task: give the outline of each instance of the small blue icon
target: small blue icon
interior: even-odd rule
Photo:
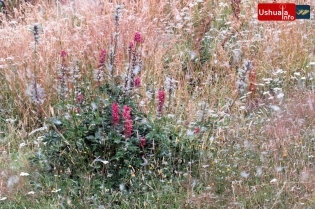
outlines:
[[[296,5],[296,19],[310,19],[310,14],[311,10],[310,9],[310,5]]]

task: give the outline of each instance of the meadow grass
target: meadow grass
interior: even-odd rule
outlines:
[[[179,1],[155,0],[123,1],[83,1],[37,1],[32,4],[19,1],[9,1],[7,15],[1,15],[0,40],[0,76],[1,80],[0,103],[0,208],[7,208],[311,208],[315,206],[314,165],[314,108],[315,104],[314,87],[314,17],[310,20],[299,20],[292,22],[258,22],[257,17],[257,1],[241,1],[239,14],[235,13],[239,7],[227,0]],[[142,35],[141,54],[143,69],[140,75],[141,87],[136,90],[140,96],[134,99],[140,111],[148,115],[148,119],[162,132],[172,136],[171,143],[182,144],[181,154],[192,152],[191,158],[198,156],[196,161],[179,161],[180,155],[162,160],[163,164],[159,164],[158,159],[148,167],[142,166],[134,177],[132,168],[124,168],[129,175],[128,184],[113,189],[104,184],[104,177],[91,172],[81,173],[79,178],[74,178],[64,170],[46,169],[51,166],[41,154],[47,147],[43,141],[48,130],[59,127],[57,122],[48,119],[66,115],[60,100],[59,77],[62,66],[72,69],[76,66],[80,69],[79,85],[86,102],[92,102],[99,94],[94,71],[99,67],[99,50],[106,49],[108,53],[114,42],[113,35],[117,29],[113,18],[117,9],[116,4],[124,5],[119,22],[119,36],[114,63],[116,79],[122,80],[129,62],[128,47],[137,31]],[[32,98],[32,81],[35,69],[37,74],[36,78],[45,93],[45,101],[39,106]],[[28,28],[38,21],[44,29],[36,48],[36,62],[34,62],[33,36]],[[75,84],[68,84],[69,91],[66,100],[80,108],[76,103]],[[166,95],[163,112],[159,113],[158,91],[165,91]],[[248,75],[255,69],[255,92],[249,93],[248,87],[252,81]],[[314,10],[314,1],[294,1],[298,4],[310,4]],[[173,88],[169,91],[169,78],[174,79]],[[59,55],[63,49],[67,54],[66,59]],[[183,170],[169,171],[179,165]],[[60,129],[64,135],[67,129]],[[39,159],[35,164],[34,158]]]

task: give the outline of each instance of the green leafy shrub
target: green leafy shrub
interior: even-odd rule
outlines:
[[[45,168],[59,175],[67,175],[71,178],[78,179],[87,175],[100,179],[107,188],[122,190],[121,185],[130,185],[134,182],[146,179],[159,178],[163,181],[171,179],[174,175],[178,175],[191,169],[191,165],[198,160],[200,147],[193,133],[187,136],[185,128],[178,128],[174,119],[164,115],[165,100],[166,96],[164,91],[158,91],[158,98],[157,115],[149,115],[139,110],[138,99],[142,97],[139,93],[138,89],[141,85],[139,74],[141,73],[143,64],[141,58],[141,47],[143,39],[140,33],[136,32],[134,36],[134,42],[130,42],[128,50],[129,61],[125,76],[116,75],[115,60],[118,36],[118,19],[116,23],[116,31],[114,35],[114,41],[111,45],[108,58],[105,50],[100,50],[99,64],[94,73],[94,82],[84,83],[89,86],[94,84],[95,88],[92,95],[87,93],[91,90],[86,86],[80,86],[83,80],[92,79],[87,77],[82,78],[78,61],[72,71],[65,65],[67,52],[61,51],[62,62],[58,76],[58,93],[60,103],[57,105],[58,109],[54,118],[49,119],[51,125],[44,139],[43,153],[36,155],[33,160],[39,162],[44,162]],[[171,94],[174,84],[172,79],[168,79],[167,93]],[[116,17],[120,18],[119,11],[120,7],[116,6]]]

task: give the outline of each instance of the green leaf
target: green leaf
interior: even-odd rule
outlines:
[[[90,135],[85,138],[91,141],[96,138],[92,135]]]

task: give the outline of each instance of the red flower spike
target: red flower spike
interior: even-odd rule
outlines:
[[[112,123],[114,126],[118,126],[119,122],[119,117],[120,119],[119,114],[119,107],[117,103],[115,101],[112,105]]]

